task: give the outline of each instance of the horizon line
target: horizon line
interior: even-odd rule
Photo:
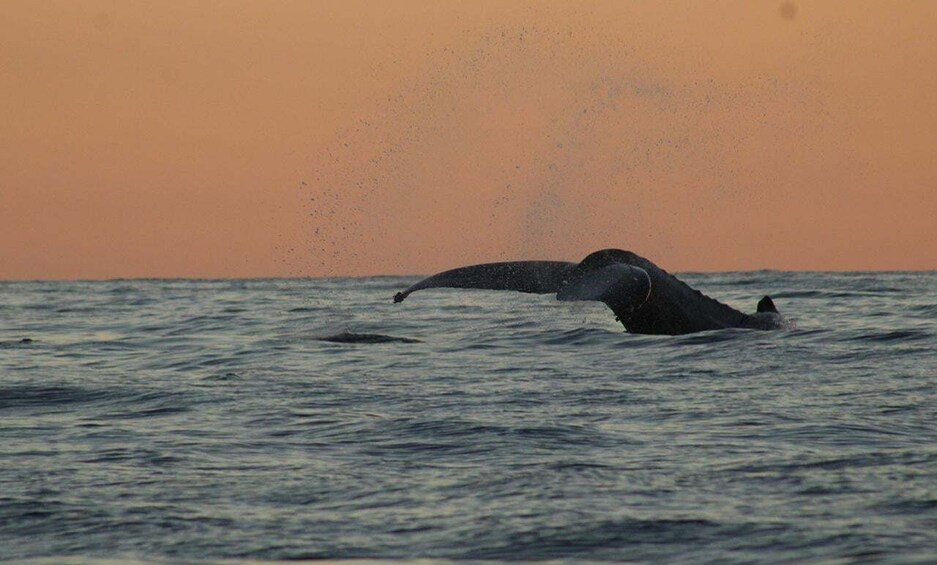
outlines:
[[[199,282],[222,281],[258,281],[281,280],[323,280],[346,279],[391,278],[424,278],[434,273],[424,274],[413,273],[409,274],[340,275],[249,276],[148,276],[76,278],[0,278],[0,283],[41,283],[52,282],[75,283],[89,282],[96,283],[128,281],[186,281]],[[784,269],[760,268],[762,269],[701,271],[697,270],[671,271],[679,275],[704,275],[742,273],[764,273],[768,272],[785,273],[797,273],[864,274],[937,273],[937,268],[931,269],[866,269],[862,270],[848,269],[819,270],[813,269]]]

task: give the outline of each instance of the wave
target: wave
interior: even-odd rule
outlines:
[[[343,332],[333,335],[314,338],[319,341],[348,344],[367,344],[390,343],[423,343],[419,339],[387,335],[383,334]]]

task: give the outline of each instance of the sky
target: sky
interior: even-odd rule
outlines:
[[[151,277],[355,276],[428,273],[469,263],[527,259],[578,260],[597,248],[615,247],[635,251],[670,271],[783,270],[935,270],[937,262],[937,1],[739,2],[286,1],[7,1],[0,5],[0,279],[93,279]]]

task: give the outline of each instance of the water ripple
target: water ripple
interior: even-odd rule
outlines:
[[[781,332],[729,330],[674,337],[628,335],[602,305],[562,303],[539,296],[439,291],[403,309],[388,299],[412,278],[219,281],[143,281],[0,283],[0,440],[0,560],[189,562],[195,560],[351,559],[532,560],[717,563],[732,562],[932,562],[937,560],[937,362],[932,352],[937,350],[937,273],[690,273],[685,280],[747,311],[761,293],[771,294],[800,329]]]

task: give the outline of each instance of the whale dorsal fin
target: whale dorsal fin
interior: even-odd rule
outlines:
[[[778,313],[778,311],[774,304],[772,299],[768,296],[764,296],[757,304],[757,313],[767,312]]]

